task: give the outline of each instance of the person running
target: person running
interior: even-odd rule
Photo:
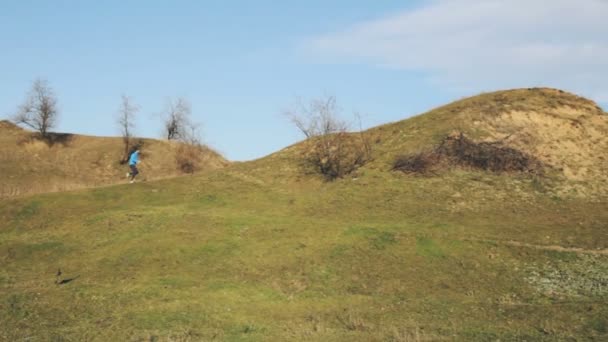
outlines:
[[[137,169],[137,165],[139,162],[139,150],[137,147],[131,154],[129,160],[130,173],[129,171],[127,174],[127,178],[130,178],[130,183],[134,183],[135,181],[135,177],[139,174],[139,170]]]

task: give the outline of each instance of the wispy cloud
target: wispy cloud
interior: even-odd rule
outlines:
[[[325,58],[337,58],[351,62],[370,63],[378,66],[426,72],[430,80],[446,87],[470,90],[542,85],[564,88],[593,97],[599,101],[608,101],[608,0],[429,0],[421,7],[369,22],[364,22],[344,30],[313,38],[305,44],[307,49]]]

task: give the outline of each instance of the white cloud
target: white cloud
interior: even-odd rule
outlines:
[[[370,22],[365,22],[340,32],[331,33],[311,39],[306,45],[307,49],[326,58],[330,57],[350,61],[400,69],[427,72],[432,81],[452,88],[473,90],[544,85],[572,90],[600,101],[608,101],[604,95],[608,93],[608,0],[435,0],[426,2],[424,6]]]

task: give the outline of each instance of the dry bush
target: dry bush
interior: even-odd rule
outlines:
[[[175,158],[176,164],[179,170],[184,173],[193,173],[200,170],[206,157],[207,152],[205,148],[198,144],[180,144],[177,149]]]
[[[187,110],[181,113],[182,116],[177,126],[178,130],[173,132],[177,134],[171,138],[180,141],[175,157],[177,168],[184,173],[193,173],[199,171],[211,156],[212,152],[209,148],[203,145],[201,136],[200,125],[191,121],[189,117],[190,110],[189,104],[182,99],[178,99],[178,104],[187,106]],[[185,110],[185,107],[179,110]]]
[[[328,180],[335,180],[351,173],[371,160],[371,144],[367,135],[361,131],[357,134],[348,133],[348,124],[337,117],[338,110],[335,97],[329,96],[319,99],[315,99],[306,104],[299,103],[296,108],[285,113],[296,127],[305,135],[309,143],[305,146],[309,147],[305,154],[305,161]]]
[[[371,159],[370,144],[362,136],[350,134],[344,132],[312,138],[312,145],[307,152],[306,157],[307,163],[311,165],[327,179],[332,180],[343,177],[353,172],[365,164]]]
[[[537,173],[541,171],[541,163],[535,158],[518,150],[508,147],[499,146],[498,143],[491,143],[487,142],[477,143],[465,137],[463,133],[449,135],[437,149],[438,153],[451,159],[456,164],[494,172],[526,172]]]
[[[450,165],[496,172],[522,172],[538,174],[542,174],[543,166],[539,160],[518,150],[509,147],[499,146],[500,142],[485,142],[477,143],[469,139],[462,133],[456,133],[450,135],[443,140],[440,145],[429,152],[401,156],[397,158],[392,169],[410,173],[425,174]]]
[[[432,173],[437,167],[440,164],[439,155],[431,151],[427,151],[409,155],[404,155],[397,157],[394,163],[393,169],[408,173],[418,173],[416,174]]]

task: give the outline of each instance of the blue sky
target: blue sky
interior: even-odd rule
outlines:
[[[298,132],[281,113],[295,102],[296,97],[307,99],[328,94],[335,95],[346,119],[355,111],[361,113],[365,127],[403,119],[458,98],[496,89],[545,85],[566,89],[591,98],[605,105],[608,101],[608,87],[603,84],[608,75],[608,26],[603,23],[608,14],[608,4],[603,0],[556,0],[550,5],[540,0],[451,0],[389,1],[113,1],[0,1],[0,118],[8,117],[22,101],[33,80],[39,77],[47,79],[57,94],[61,112],[57,131],[96,135],[119,135],[115,118],[122,94],[130,95],[141,108],[137,118],[136,133],[141,136],[160,137],[161,125],[158,115],[169,97],[183,97],[191,101],[194,119],[203,124],[204,141],[232,160],[247,160],[267,155],[301,139]]]

